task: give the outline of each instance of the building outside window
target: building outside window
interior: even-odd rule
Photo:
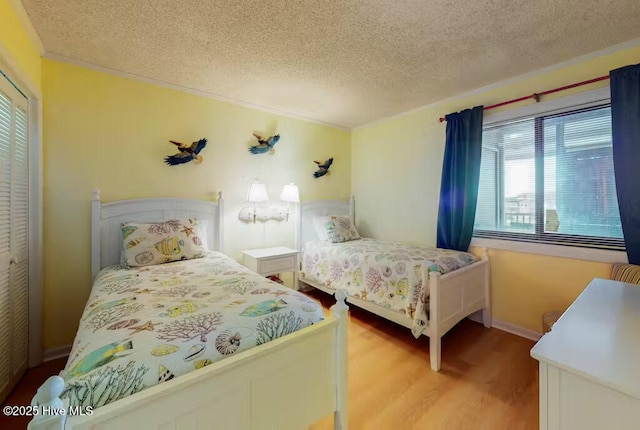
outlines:
[[[624,245],[618,207],[613,166],[611,124],[611,111],[608,103],[594,105],[555,112],[489,124],[484,127],[479,193],[474,236],[516,240],[623,249]]]

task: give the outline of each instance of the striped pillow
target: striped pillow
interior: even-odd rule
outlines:
[[[640,285],[640,266],[630,264],[614,263],[612,266],[611,279],[613,280]]]

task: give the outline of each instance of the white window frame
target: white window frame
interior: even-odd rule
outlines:
[[[538,116],[553,115],[610,103],[610,89],[608,85],[604,87],[550,100],[519,108],[485,115],[483,122],[483,128],[501,123],[528,119]],[[502,239],[472,237],[471,246],[487,247],[495,249],[530,253],[610,263],[617,262],[627,262],[627,255],[625,251],[603,249],[541,243]]]

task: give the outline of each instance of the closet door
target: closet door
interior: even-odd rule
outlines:
[[[28,225],[29,172],[27,99],[2,75],[0,75],[0,402],[4,399],[27,368],[28,360]]]

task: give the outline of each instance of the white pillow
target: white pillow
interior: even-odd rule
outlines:
[[[329,241],[333,243],[337,243],[360,239],[360,237],[352,221],[350,216],[343,216],[331,215],[329,216],[321,217],[321,221]]]
[[[329,239],[322,219],[327,217],[316,216],[312,218],[312,223],[318,239],[322,241],[329,241]]]

